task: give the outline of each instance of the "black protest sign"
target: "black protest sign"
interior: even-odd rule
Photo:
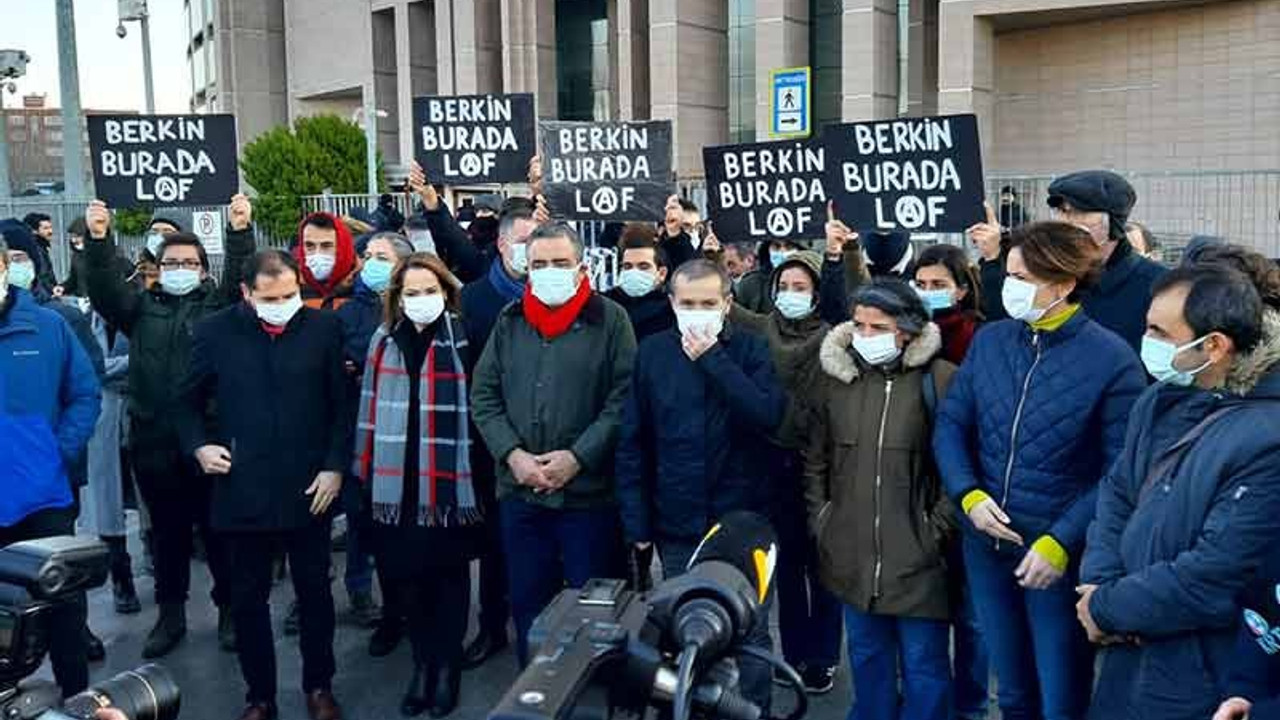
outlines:
[[[708,210],[716,235],[723,241],[752,240],[799,240],[823,237],[827,197],[824,183],[826,150],[821,144],[810,141],[780,141],[704,148],[703,155],[707,184]]]
[[[97,197],[112,207],[225,205],[238,190],[237,147],[234,115],[90,115],[86,117]]]
[[[526,94],[418,97],[414,101],[415,156],[430,182],[451,185],[520,182],[526,182],[529,163],[536,150],[534,95]]]
[[[828,151],[827,188],[835,202],[838,218],[858,231],[960,232],[985,219],[982,164],[976,117],[970,114],[919,118],[908,118],[828,126],[821,139]]]
[[[672,126],[670,120],[635,123],[613,122],[593,123],[548,121],[539,124],[539,140],[543,174],[543,192],[553,216],[581,220],[623,221],[658,221],[662,219],[667,198],[676,192],[672,172]]]

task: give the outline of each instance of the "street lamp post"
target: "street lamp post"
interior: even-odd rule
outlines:
[[[7,116],[4,111],[3,94],[6,88],[12,93],[16,92],[16,86],[12,81],[26,74],[26,66],[31,58],[22,50],[0,50],[0,199],[9,200],[12,196],[12,189],[10,181],[10,173],[8,140],[9,128]]]
[[[64,158],[64,196],[68,198],[83,199],[85,195],[84,159],[82,133],[84,127],[80,101],[74,11],[72,0],[56,0],[60,90],[62,109]]]
[[[375,109],[371,94],[365,93],[363,106],[356,109],[352,115],[352,122],[363,127],[366,140],[366,176],[367,180],[366,191],[369,196],[378,196],[377,168],[376,119],[389,117],[385,110]]]
[[[144,71],[145,109],[148,114],[155,113],[153,79],[149,25],[149,14],[146,0],[119,0],[119,22],[116,32],[119,38],[123,39],[128,35],[124,22],[138,21],[140,26]]]

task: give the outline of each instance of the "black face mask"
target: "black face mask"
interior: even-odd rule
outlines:
[[[478,217],[472,222],[468,228],[468,232],[474,244],[479,245],[486,245],[497,242],[498,236],[498,232],[499,222],[497,217]]]
[[[863,242],[863,246],[868,258],[871,262],[876,273],[883,274],[888,272],[898,264],[904,256],[910,243],[909,236],[903,232],[884,233],[874,232],[868,234]]]

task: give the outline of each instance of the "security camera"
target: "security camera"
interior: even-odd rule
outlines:
[[[117,26],[115,33],[119,38],[124,39],[127,35],[127,29],[123,23],[122,23]]]
[[[0,79],[13,79],[21,77],[26,74],[27,65],[30,59],[29,55],[25,51],[9,49],[0,50]]]
[[[10,94],[16,94],[18,89],[16,83],[11,81],[6,85],[7,89]]]

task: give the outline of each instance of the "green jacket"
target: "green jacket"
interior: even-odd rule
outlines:
[[[134,446],[150,447],[177,442],[172,416],[178,387],[188,370],[193,325],[205,317],[239,300],[243,265],[255,250],[253,228],[235,232],[227,228],[223,279],[219,285],[208,279],[190,293],[181,297],[162,292],[158,287],[149,291],[140,289],[119,274],[117,247],[111,237],[103,240],[88,239],[85,244],[83,268],[86,274],[90,300],[94,308],[110,324],[126,334],[130,342],[129,382],[130,406]]]
[[[497,465],[499,498],[514,496],[530,503],[555,508],[579,509],[614,504],[613,456],[637,344],[626,312],[614,302],[594,293],[567,334],[546,341],[525,319],[519,301],[503,309],[474,371],[471,399],[473,418]],[[517,448],[535,454],[569,449],[582,467],[581,473],[559,492],[542,495],[517,485],[505,459]]]

